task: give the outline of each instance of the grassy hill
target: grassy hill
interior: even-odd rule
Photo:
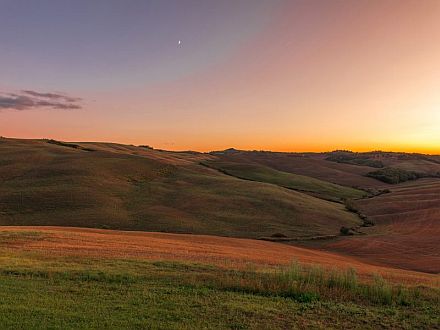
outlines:
[[[361,198],[366,196],[366,192],[354,188],[346,187],[310,177],[276,170],[262,165],[220,161],[213,160],[202,162],[207,166],[217,169],[226,174],[234,176],[243,179],[274,184],[279,186],[304,192],[318,196],[324,199],[339,201],[352,198]]]
[[[44,229],[30,228],[15,230],[0,228],[0,323],[4,329],[33,329],[37,328],[60,329],[235,329],[356,328],[412,328],[435,329],[438,325],[438,316],[440,312],[438,278],[424,274],[352,263],[348,258],[333,256],[325,252],[313,251],[260,241],[202,236],[187,239],[182,235],[137,233],[75,229]],[[345,268],[338,269],[295,262],[288,265],[280,266],[277,252],[288,253],[339,265],[340,259],[348,259],[349,265],[384,272],[383,276]],[[168,254],[151,254],[151,241]],[[256,262],[261,253],[274,264],[270,267],[264,262]],[[171,257],[170,253],[180,254],[179,262]],[[187,249],[176,249],[175,243],[184,245]],[[233,265],[234,256],[241,262]],[[246,265],[251,255],[254,262]]]
[[[335,151],[328,154],[326,160],[341,163],[364,165],[378,168],[378,170],[371,171],[367,176],[373,177],[387,183],[397,183],[424,177],[440,177],[440,163],[436,158],[436,156],[413,153],[385,152],[380,151],[356,153],[349,151]]]
[[[20,140],[2,138],[0,144],[0,225],[47,225],[74,226],[136,230],[179,232],[255,238],[280,233],[290,237],[298,237],[337,234],[341,226],[352,226],[359,223],[359,219],[354,215],[345,211],[343,206],[271,184],[243,180],[229,176],[199,164],[216,156],[188,152],[179,153],[155,150],[149,148],[103,143],[61,143],[45,140]]]
[[[377,188],[387,185],[376,180],[365,175],[375,169],[364,165],[340,163],[327,160],[328,155],[324,153],[286,153],[280,152],[258,151],[225,150],[223,151],[210,153],[222,161],[249,164],[256,164],[268,167],[275,170],[315,178],[324,181],[348,187],[357,188]]]
[[[40,225],[69,226],[182,233],[206,234],[237,237],[258,238],[281,234],[290,238],[302,238],[338,234],[341,227],[353,227],[361,223],[358,215],[345,211],[343,205],[322,199],[356,197],[363,192],[341,185],[329,183],[334,180],[342,182],[373,182],[376,186],[382,184],[379,180],[365,177],[371,167],[326,161],[322,154],[291,154],[256,152],[241,152],[206,154],[191,152],[171,152],[142,147],[109,143],[70,143],[45,140],[0,139],[0,225]],[[390,193],[356,202],[360,211],[375,222],[377,226],[361,229],[366,234],[353,237],[341,237],[334,242],[320,242],[320,247],[358,256],[371,261],[412,269],[435,272],[438,256],[436,248],[438,209],[438,179],[423,179],[390,186]],[[416,166],[412,155],[400,155],[400,161],[392,155],[393,166],[410,163]],[[408,258],[403,259],[401,252],[409,246],[413,247],[405,252]],[[218,168],[204,167],[201,162]]]

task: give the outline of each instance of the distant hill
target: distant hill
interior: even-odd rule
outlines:
[[[412,173],[415,178],[440,177],[440,156],[406,153],[376,151],[370,152],[353,152],[345,150],[341,150],[325,153],[291,153],[260,151],[244,151],[232,149],[210,153],[224,162],[231,162],[245,164],[262,165],[279,171],[307,176],[340,185],[355,188],[386,188],[391,183],[399,183],[394,180],[382,180],[383,175],[375,175],[374,172],[385,173],[406,173],[410,178]]]
[[[360,190],[335,184],[325,181],[306,176],[279,171],[269,167],[257,164],[252,164],[236,162],[228,162],[213,160],[201,162],[206,166],[218,169],[223,173],[240,178],[253,181],[271,183],[283,187],[299,191],[328,200],[338,201],[342,201],[346,199],[359,198],[365,197],[368,193]]]
[[[357,153],[359,152],[341,151],[335,151],[328,154],[326,160],[342,163],[357,165],[363,165],[378,168],[381,172],[380,168],[387,168],[416,173],[418,177],[435,177],[440,176],[440,165],[439,156],[427,155],[415,153],[386,152],[380,151]]]
[[[170,152],[141,147],[108,143],[93,143],[65,142],[50,140],[23,140],[1,138],[0,146],[0,225],[42,225],[75,226],[118,229],[193,233],[256,238],[280,233],[288,237],[306,237],[337,234],[341,226],[353,226],[361,223],[357,216],[344,210],[344,206],[282,187],[282,182],[259,182],[240,179],[200,165],[200,162],[216,160],[218,156],[191,152]]]

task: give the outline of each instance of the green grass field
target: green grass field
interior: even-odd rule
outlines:
[[[268,328],[275,329],[298,328],[435,328],[439,323],[440,308],[438,290],[431,288],[412,288],[404,289],[381,282],[368,284],[359,282],[352,271],[343,272],[339,271],[329,273],[319,268],[305,268],[295,264],[290,268],[261,270],[249,266],[242,270],[229,270],[208,265],[160,261],[152,261],[58,257],[26,252],[13,252],[3,249],[0,261],[0,323],[4,329],[26,329],[49,328],[53,329],[134,328],[169,329],[243,329]]]
[[[364,191],[335,184],[321,180],[306,176],[279,171],[262,165],[230,162],[218,161],[206,161],[202,162],[207,166],[215,168],[226,174],[243,179],[274,184],[283,187],[309,193],[324,199],[339,201],[351,198],[362,198],[368,194]]]

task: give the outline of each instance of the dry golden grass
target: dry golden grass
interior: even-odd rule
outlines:
[[[333,253],[262,241],[199,235],[174,234],[120,231],[78,228],[50,227],[24,227],[2,226],[0,230],[0,248],[16,251],[31,251],[42,255],[77,256],[97,258],[116,258],[185,261],[212,264],[227,268],[239,268],[246,267],[251,264],[261,267],[266,267],[289,264],[294,260],[307,265],[319,265],[325,269],[343,269],[354,268],[362,279],[369,280],[372,274],[379,274],[391,282],[409,285],[426,285],[433,286],[438,285],[439,277],[435,275],[378,266],[365,263],[354,258]]]

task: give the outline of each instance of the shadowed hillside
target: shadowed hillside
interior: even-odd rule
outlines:
[[[0,178],[2,182],[0,189],[0,225],[52,225],[195,233],[228,236],[251,237],[269,236],[278,232],[289,237],[303,237],[338,234],[340,227],[357,225],[360,221],[355,215],[345,211],[343,206],[275,185],[238,179],[200,165],[201,161],[213,158],[209,155],[190,152],[179,153],[154,150],[150,148],[101,143],[59,143],[49,140],[28,140],[0,139]]]
[[[283,187],[304,192],[310,194],[329,200],[340,201],[345,199],[366,197],[367,192],[335,184],[314,178],[296,174],[279,171],[268,167],[256,164],[239,163],[233,162],[225,162],[213,160],[201,163],[209,167],[215,168],[223,173],[240,178],[253,181],[271,183]]]
[[[440,183],[440,179],[420,179],[422,180],[408,182],[394,187],[391,193],[364,200],[357,201],[356,206],[377,224],[373,228],[365,229],[369,235],[356,237],[329,244],[326,248],[360,257],[372,261],[377,261],[383,264],[421,271],[436,273],[440,272]]]
[[[386,185],[372,178],[366,177],[366,174],[374,170],[376,168],[365,166],[341,163],[326,160],[327,155],[319,153],[287,153],[259,151],[228,151],[211,153],[224,161],[252,164],[257,164],[272,168],[279,171],[307,176],[326,181],[343,186],[359,188],[374,188]]]
[[[306,243],[314,246],[364,258],[370,262],[435,273],[439,273],[440,257],[438,248],[439,242],[439,204],[440,167],[438,156],[385,152],[354,153],[347,151],[338,151],[330,153],[286,153],[230,150],[211,153],[219,159],[204,161],[215,165],[230,174],[249,179],[275,183],[294,188],[299,189],[303,183],[297,175],[303,175],[321,180],[326,185],[314,185],[313,189],[321,194],[330,188],[329,181],[343,185],[363,188],[373,194],[367,198],[350,201],[352,211],[359,213],[375,226],[362,229],[363,235],[340,237],[334,241]],[[338,194],[348,192],[333,185],[339,197],[349,197]],[[308,185],[313,181],[307,180]],[[295,175],[290,178],[289,173]]]

